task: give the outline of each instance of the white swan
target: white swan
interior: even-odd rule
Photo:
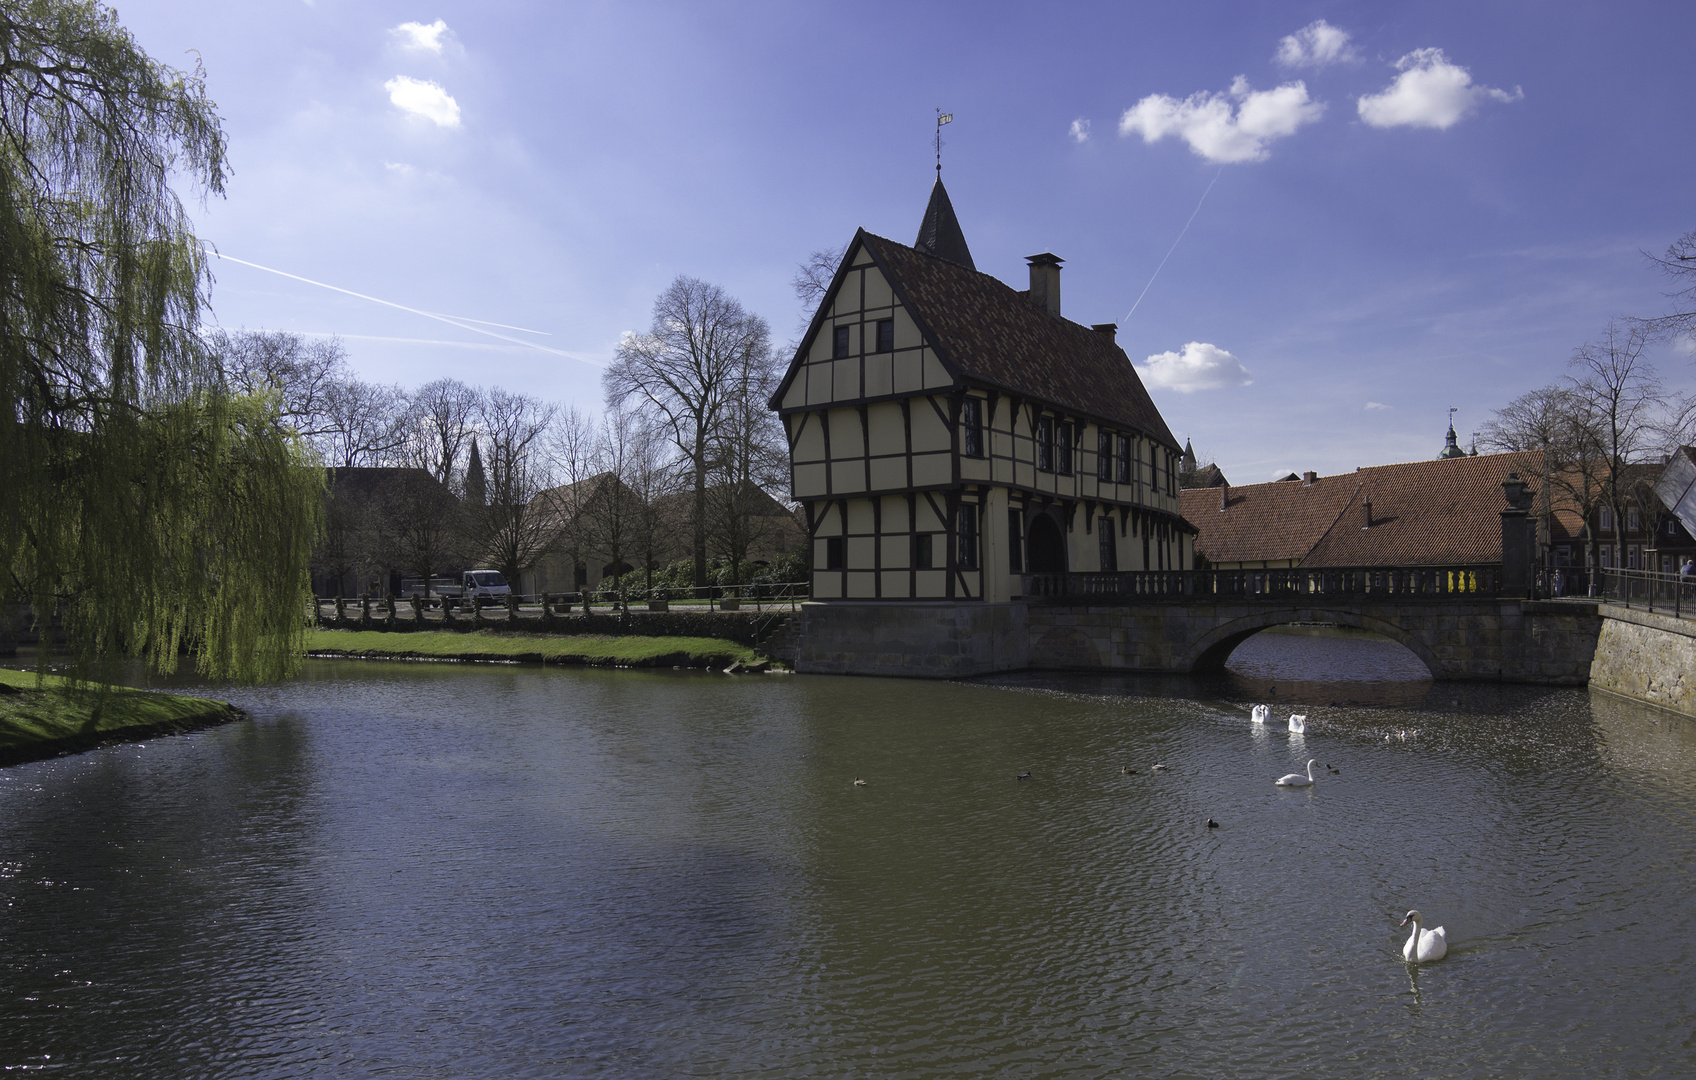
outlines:
[[[1288,774],[1276,780],[1274,785],[1292,787],[1304,787],[1316,784],[1316,779],[1313,775],[1312,770],[1315,760],[1311,758],[1307,764],[1307,775],[1296,773]]]
[[[1405,926],[1411,921],[1414,927],[1403,949],[1404,960],[1411,963],[1427,963],[1442,959],[1447,954],[1446,927],[1425,930],[1421,929],[1422,914],[1416,910],[1410,910],[1400,925]]]
[[[1306,728],[1306,719],[1305,714],[1293,714],[1289,717],[1288,724],[1288,730],[1293,733],[1304,733]]]
[[[1269,714],[1269,706],[1262,704],[1253,706],[1251,713],[1251,722],[1257,724],[1263,724],[1267,721]]]

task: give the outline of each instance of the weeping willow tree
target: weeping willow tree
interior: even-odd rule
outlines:
[[[0,554],[5,600],[31,604],[39,622],[59,613],[76,673],[89,673],[101,659],[126,654],[145,657],[156,671],[171,671],[184,645],[195,651],[202,674],[248,681],[279,677],[299,662],[310,552],[321,519],[322,474],[293,430],[281,424],[275,395],[232,396],[196,329],[211,281],[203,253],[172,184],[221,195],[226,174],[225,138],[199,68],[185,74],[151,61],[106,7],[68,0],[0,0],[0,401]]]

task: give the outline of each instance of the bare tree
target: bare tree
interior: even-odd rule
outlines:
[[[453,379],[438,379],[422,386],[410,396],[408,463],[428,469],[439,482],[449,485],[454,480],[461,456],[470,441],[481,398],[481,391]]]
[[[1648,460],[1659,444],[1666,400],[1661,382],[1652,365],[1642,357],[1649,340],[1649,329],[1639,324],[1610,324],[1601,340],[1576,349],[1572,363],[1577,373],[1568,380],[1582,419],[1586,453],[1578,455],[1586,470],[1596,474],[1584,486],[1597,489],[1602,503],[1611,509],[1618,533],[1622,534],[1632,481],[1629,466]],[[1591,546],[1593,561],[1599,541],[1592,529]]]
[[[1670,245],[1664,257],[1647,256],[1671,280],[1673,287],[1666,296],[1672,301],[1673,311],[1661,316],[1637,320],[1637,324],[1650,335],[1657,337],[1672,337],[1696,335],[1696,230],[1680,237]]]
[[[340,379],[330,382],[324,391],[322,429],[315,440],[328,465],[343,468],[376,466],[389,459],[404,445],[407,433],[405,393],[397,386],[385,386],[354,379]]]
[[[751,550],[773,538],[779,525],[769,512],[773,502],[766,490],[780,490],[787,476],[788,446],[781,424],[766,404],[781,378],[770,350],[760,354],[745,354],[736,371],[733,392],[729,394],[713,440],[712,477],[707,506],[709,535],[729,564],[732,580],[740,582]]]
[[[664,552],[673,549],[677,524],[665,514],[666,497],[678,490],[680,474],[662,432],[643,422],[639,414],[624,414],[623,422],[630,428],[625,437],[629,445],[624,455],[620,479],[632,502],[631,548],[639,558],[644,575],[644,588],[653,588],[653,574]]]
[[[328,431],[327,398],[332,386],[350,379],[345,349],[337,338],[308,339],[298,334],[276,331],[227,331],[219,329],[208,336],[208,346],[218,358],[228,385],[238,393],[253,394],[267,389],[281,394],[281,419],[312,441]]]
[[[796,297],[802,304],[800,323],[803,330],[824,297],[837,270],[846,254],[847,243],[837,247],[814,251],[800,264],[791,280],[791,287]]]
[[[763,357],[769,350],[769,328],[763,319],[751,314],[719,287],[681,275],[656,299],[649,333],[625,337],[603,379],[609,406],[632,405],[665,433],[692,470],[694,494],[691,534],[695,584],[705,585],[707,577],[707,497],[714,433],[722,420],[727,401],[739,388],[739,373],[753,357]]]
[[[1544,459],[1543,489],[1538,502],[1541,516],[1550,513],[1557,497],[1582,517],[1591,566],[1600,565],[1600,537],[1594,525],[1599,511],[1606,507],[1616,523],[1624,523],[1629,505],[1643,506],[1633,466],[1656,459],[1665,433],[1667,400],[1659,376],[1643,356],[1651,330],[1641,323],[1610,324],[1601,340],[1576,349],[1572,361],[1573,372],[1563,382],[1526,393],[1496,413],[1481,432],[1485,447],[1501,451],[1543,451]]]
[[[1560,467],[1573,452],[1582,428],[1580,422],[1581,410],[1572,388],[1563,384],[1555,384],[1528,392],[1494,413],[1494,418],[1486,422],[1480,435],[1486,449],[1502,452],[1540,450],[1552,455],[1551,467]]]
[[[558,486],[546,489],[539,500],[541,510],[550,520],[550,548],[570,565],[574,587],[583,585],[577,579],[578,569],[586,567],[591,556],[592,531],[587,517],[596,486],[593,482],[597,469],[596,450],[598,427],[592,418],[571,407],[559,414],[550,432],[545,446]]]
[[[628,556],[633,555],[641,519],[639,502],[625,482],[641,453],[644,434],[639,417],[631,411],[614,408],[599,426],[593,447],[593,459],[596,478],[589,501],[579,519],[587,536],[589,549],[604,559],[616,589],[621,585]]]
[[[556,408],[528,396],[494,388],[485,393],[478,422],[487,451],[482,460],[486,471],[486,503],[467,507],[474,516],[473,534],[484,556],[514,584],[544,554],[551,539],[548,513],[538,495],[551,486],[551,473],[545,452],[546,435]]]

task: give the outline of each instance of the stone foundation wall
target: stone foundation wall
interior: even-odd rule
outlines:
[[[1604,609],[1599,640],[1590,671],[1591,687],[1696,718],[1696,622],[1609,606]]]
[[[1030,665],[1028,608],[1023,603],[879,602],[825,601],[803,604],[794,663],[799,672],[949,678],[1025,669]]]

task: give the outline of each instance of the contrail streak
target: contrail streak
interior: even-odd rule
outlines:
[[[550,332],[541,331],[490,321],[461,316],[452,316],[439,313],[429,313],[448,319],[454,319],[489,326],[494,326],[526,333],[535,334],[543,336],[552,336]]]
[[[1223,165],[1203,193],[1189,219],[1172,246],[1164,257],[1130,311],[1125,318],[1125,322],[1129,322],[1135,311],[1149,290],[1173,252],[1181,241],[1198,214],[1201,206],[1223,172]]]
[[[206,249],[215,257],[344,294],[449,324],[465,330],[596,366],[603,366],[593,361],[567,352],[480,328],[450,317],[417,309],[283,271],[224,254],[207,245]]]

